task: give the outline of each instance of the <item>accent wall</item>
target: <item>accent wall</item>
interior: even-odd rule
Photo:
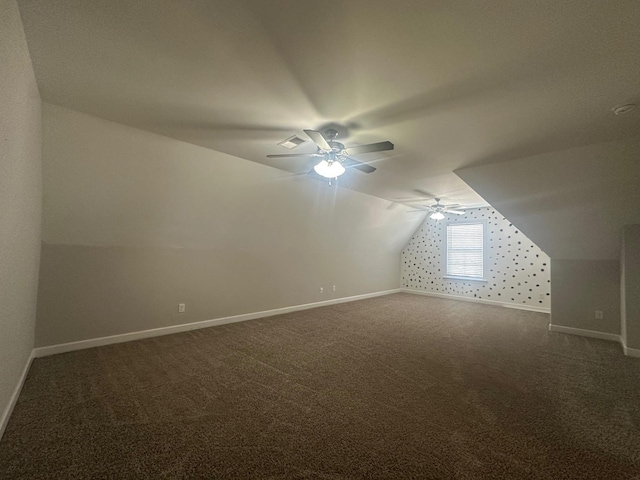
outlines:
[[[438,294],[452,295],[480,300],[493,301],[544,310],[548,310],[550,305],[550,259],[545,253],[503,216],[491,207],[468,209],[464,215],[448,214],[446,220],[438,221],[427,218],[409,241],[402,253],[401,281],[404,288]],[[486,240],[488,265],[485,266],[487,281],[444,279],[445,265],[445,225],[448,223],[467,222],[471,221],[487,221]]]

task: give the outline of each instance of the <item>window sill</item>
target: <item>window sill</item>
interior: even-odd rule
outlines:
[[[451,276],[443,276],[444,279],[451,280],[469,281],[478,282],[488,283],[488,280],[483,278],[471,277]]]

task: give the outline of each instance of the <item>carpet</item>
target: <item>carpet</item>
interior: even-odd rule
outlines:
[[[398,294],[255,320],[35,359],[0,445],[0,479],[463,479],[640,479],[640,361],[625,357],[616,343],[549,332],[547,314],[406,294]]]

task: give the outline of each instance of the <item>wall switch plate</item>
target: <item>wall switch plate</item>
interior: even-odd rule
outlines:
[[[603,311],[595,311],[595,318],[599,320],[603,320]]]
[[[180,313],[184,313],[186,309],[186,305],[181,303],[181,304],[178,305],[178,312]]]

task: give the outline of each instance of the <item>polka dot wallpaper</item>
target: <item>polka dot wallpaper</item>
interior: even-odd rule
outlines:
[[[506,219],[491,207],[467,210],[465,215],[447,215],[446,220],[436,221],[427,218],[402,251],[401,283],[404,288],[420,290],[428,292],[453,295],[514,304],[546,308],[550,308],[550,261],[548,256]],[[487,224],[488,263],[485,267],[487,282],[444,279],[445,266],[444,254],[446,230],[445,225],[449,222],[467,222],[475,220],[485,220]]]

